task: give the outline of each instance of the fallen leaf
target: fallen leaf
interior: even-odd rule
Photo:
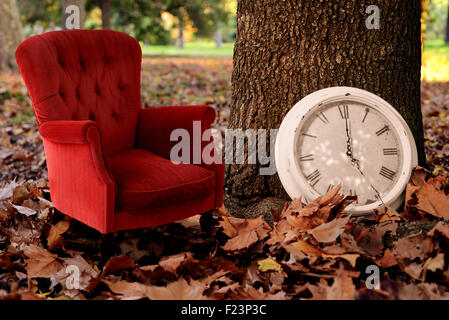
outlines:
[[[355,268],[357,259],[361,256],[358,254],[348,254],[332,255],[324,254],[321,256],[325,259],[331,258],[329,259],[335,259],[340,258],[348,261],[349,262],[351,266]]]
[[[429,270],[433,272],[437,271],[438,270],[444,270],[445,262],[445,257],[444,253],[439,253],[436,257],[432,258],[430,258],[424,263],[424,267],[423,267],[425,271]]]
[[[13,196],[13,192],[16,187],[17,187],[21,185],[15,182],[17,181],[13,180],[7,185],[3,187],[0,191],[0,201],[2,200],[6,200],[12,197]]]
[[[327,243],[334,242],[344,231],[344,227],[348,222],[351,216],[348,216],[344,218],[338,218],[331,221],[332,222],[325,223],[311,230],[307,231],[310,234],[319,242],[323,243]]]
[[[440,234],[444,236],[445,238],[449,239],[449,224],[444,224],[441,221],[437,223],[434,228],[427,233],[430,237],[434,237],[436,234]]]
[[[191,217],[183,220],[178,221],[175,223],[178,223],[182,225],[186,228],[188,228],[198,226],[200,225],[200,221],[201,215],[196,215]]]
[[[38,212],[34,210],[26,207],[12,204],[13,207],[20,213],[26,216],[31,216],[36,214]]]
[[[344,269],[342,264],[340,264],[340,267],[334,280],[332,286],[327,289],[327,300],[354,300],[356,296],[356,289],[351,277],[345,269]]]
[[[193,259],[192,253],[188,252],[183,252],[185,253],[181,253],[174,255],[162,258],[159,264],[162,267],[166,270],[175,274],[177,269],[184,261]]]
[[[260,260],[256,263],[258,263],[258,269],[262,272],[273,271],[282,272],[282,268],[280,264],[275,261],[274,259],[270,258],[265,258],[267,259]]]
[[[419,235],[411,236],[404,238],[399,239],[396,243],[393,249],[393,253],[397,258],[404,259],[408,258],[412,260],[416,258],[423,260],[432,252],[433,248],[433,243],[431,239],[422,234]]]
[[[52,250],[57,247],[58,247],[62,244],[63,240],[62,234],[64,234],[68,229],[70,225],[70,221],[59,221],[57,224],[51,227],[49,234],[47,238],[48,250]]]
[[[29,278],[40,277],[50,277],[56,274],[63,266],[62,262],[57,255],[53,254],[46,250],[42,248],[35,245],[31,245],[24,248],[24,254],[28,257],[26,269]]]
[[[438,190],[432,185],[425,183],[423,187],[416,191],[418,202],[416,208],[434,216],[445,219],[445,220],[449,220],[449,197],[445,195],[444,191]]]
[[[182,278],[177,281],[169,283],[166,287],[152,286],[147,286],[142,284],[123,280],[116,282],[112,282],[107,280],[103,280],[113,292],[121,295],[125,298],[133,298],[133,299],[146,297],[152,300],[203,300],[208,298],[202,294],[206,287],[199,281],[191,280],[189,284],[185,279]]]
[[[268,224],[264,221],[262,215],[255,219],[240,219],[232,217],[228,217],[224,216],[222,221],[219,221],[223,228],[223,232],[231,238],[226,243],[222,248],[227,251],[232,251],[239,250],[247,248],[256,242],[265,238],[271,230]]]

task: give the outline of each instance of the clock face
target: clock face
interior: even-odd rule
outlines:
[[[279,177],[285,189],[292,199],[301,197],[306,202],[310,202],[339,185],[343,186],[341,192],[347,195],[357,196],[357,202],[345,209],[354,214],[365,214],[385,204],[397,210],[403,200],[404,190],[410,178],[413,168],[417,166],[417,154],[416,147],[411,131],[403,118],[388,102],[373,94],[361,89],[346,87],[334,87],[317,91],[300,100],[288,113],[282,122],[276,140],[275,150],[276,164]]]
[[[362,206],[367,205],[380,201],[396,184],[402,170],[402,158],[403,150],[396,129],[384,115],[374,108],[364,103],[343,100],[318,106],[311,110],[303,120],[303,124],[296,133],[295,150],[295,160],[306,181],[317,193],[322,195],[339,185],[343,186],[341,192],[347,195],[357,196],[356,205]]]

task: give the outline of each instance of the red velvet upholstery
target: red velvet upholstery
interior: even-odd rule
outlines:
[[[132,211],[138,210],[142,208],[156,208],[172,204],[175,198],[178,203],[179,202],[205,197],[215,192],[215,176],[214,172],[191,164],[181,164],[177,165],[168,160],[143,149],[131,149],[115,155],[109,158],[107,162],[118,187],[117,204],[121,210]]]
[[[223,164],[173,164],[169,159],[170,149],[177,142],[170,142],[170,134],[173,129],[184,128],[191,132],[194,120],[202,121],[201,133],[209,128],[215,117],[214,109],[205,106],[141,109],[140,90],[141,48],[134,39],[122,33],[103,30],[73,30],[51,32],[29,38],[20,45],[16,52],[16,59],[32,100],[45,148],[52,201],[59,210],[104,233],[126,229],[146,227],[171,222],[221,206],[223,190]],[[200,148],[204,147],[211,141],[204,141]]]

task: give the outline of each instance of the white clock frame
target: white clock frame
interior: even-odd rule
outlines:
[[[407,124],[398,111],[387,102],[378,96],[367,91],[350,87],[333,87],[317,91],[300,100],[288,113],[283,120],[276,139],[275,148],[275,158],[278,175],[285,190],[292,199],[302,197],[307,204],[320,196],[308,183],[297,163],[295,156],[295,142],[309,114],[323,105],[339,101],[350,101],[365,104],[378,111],[390,121],[402,147],[402,166],[399,178],[391,190],[378,201],[367,205],[351,205],[345,210],[355,215],[363,215],[371,212],[384,204],[397,210],[404,198],[404,192],[413,170],[418,164],[417,148],[411,131]]]

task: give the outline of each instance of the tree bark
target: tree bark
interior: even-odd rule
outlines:
[[[445,43],[448,44],[449,44],[449,5],[448,7],[447,19],[446,26],[445,39]]]
[[[24,40],[19,11],[17,5],[16,0],[6,0],[0,2],[0,70],[16,68],[15,55],[15,50],[20,43]]]
[[[365,10],[373,1],[362,0],[358,1],[278,0],[255,1],[251,0],[239,0],[237,14],[237,37],[234,52],[234,66],[232,78],[231,129],[278,129],[283,118],[294,104],[307,95],[319,89],[335,86],[348,86],[361,88],[381,96],[398,110],[412,129],[418,147],[420,165],[425,164],[423,129],[420,104],[421,34],[421,0],[378,0],[374,2],[380,9],[380,29],[367,29],[366,21],[370,15]],[[251,200],[273,196],[287,198],[277,175],[261,177],[258,165],[236,165],[226,166],[226,193],[243,204]]]
[[[105,29],[111,29],[111,0],[103,0],[101,1],[102,21],[102,28]]]
[[[221,21],[217,21],[216,24],[215,40],[216,48],[221,48],[223,39],[222,32],[222,25]]]
[[[84,0],[62,0],[62,27],[64,30],[71,29],[82,29],[84,28],[85,16],[85,11]],[[79,23],[76,23],[76,26],[73,25],[74,20],[73,13],[69,12],[68,14],[66,11],[67,7],[71,5],[74,5],[78,7],[79,11]]]
[[[178,33],[178,44],[179,48],[183,49],[184,47],[184,38],[183,34],[184,26],[184,19],[182,15],[182,13],[181,12],[179,16]]]

